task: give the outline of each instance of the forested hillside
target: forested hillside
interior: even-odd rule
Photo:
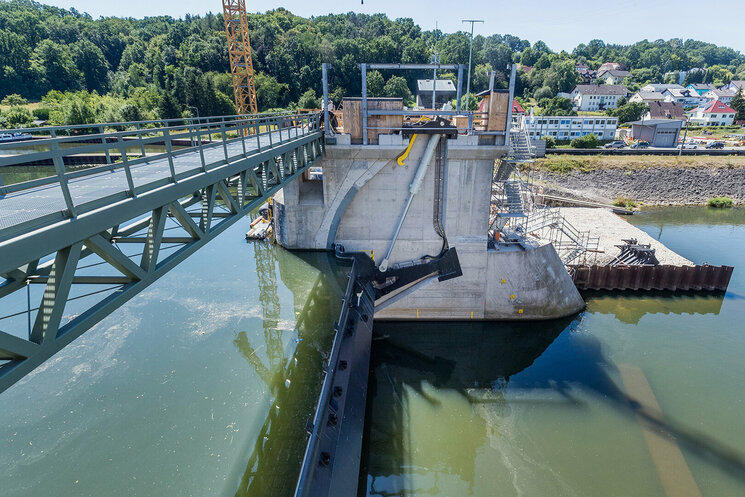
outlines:
[[[234,113],[227,49],[222,16],[216,15],[133,19],[107,18],[93,19],[84,13],[47,6],[27,0],[0,1],[0,99],[18,93],[5,103],[43,100],[36,117],[50,116],[52,121],[84,122],[98,120],[138,119],[181,116],[198,108],[201,115]],[[467,63],[469,36],[462,32],[447,34],[437,31],[424,31],[410,19],[389,20],[385,15],[348,14],[301,18],[281,8],[267,13],[249,15],[257,88],[260,110],[318,105],[321,83],[321,62],[332,63],[331,84],[333,98],[338,101],[342,96],[360,94],[359,62],[428,62],[436,48],[443,63]],[[598,39],[579,46],[571,53],[554,53],[541,40],[532,44],[515,36],[495,34],[487,37],[477,36],[474,41],[472,89],[481,90],[488,84],[488,70],[500,70],[497,85],[506,86],[504,69],[511,60],[534,68],[529,73],[521,72],[517,92],[524,97],[570,90],[578,81],[573,65],[579,61],[595,68],[605,61],[623,62],[632,72],[631,89],[646,83],[663,81],[665,72],[700,67],[708,69],[694,77],[719,84],[732,79],[745,79],[745,56],[735,50],[693,40],[643,41],[630,46],[607,45]],[[370,94],[408,97],[419,74],[371,73],[368,82]],[[21,116],[17,114],[4,119],[21,125],[29,116]]]

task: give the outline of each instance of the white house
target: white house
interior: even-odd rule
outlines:
[[[703,94],[703,98],[704,98],[708,101],[713,101],[718,100],[725,104],[729,105],[736,93],[736,90],[726,89],[715,89],[707,92]]]
[[[733,80],[728,83],[729,84],[724,85],[721,89],[726,90],[732,90],[736,92],[737,90],[742,89],[745,91],[745,80]]]
[[[539,139],[545,136],[550,136],[558,140],[567,140],[591,134],[595,134],[600,140],[613,140],[618,123],[618,118],[612,117],[590,116],[537,116],[535,117],[526,119],[526,126],[532,139]]]
[[[580,111],[597,111],[609,109],[617,107],[618,99],[627,95],[628,91],[624,85],[578,85],[572,90],[571,94],[574,107]]]
[[[640,92],[657,92],[662,93],[666,90],[671,89],[684,89],[683,85],[677,84],[648,84],[639,89]]]
[[[723,103],[717,100],[712,102],[705,106],[699,107],[691,114],[690,123],[705,126],[727,126],[732,125],[735,117],[735,110]]]
[[[685,108],[691,108],[696,107],[705,102],[705,99],[694,90],[686,88],[682,89],[673,88],[662,91],[666,101],[680,103]]]
[[[597,80],[602,80],[605,84],[616,85],[622,83],[624,79],[628,78],[631,73],[627,71],[612,69],[604,69],[598,71],[597,76]]]
[[[663,102],[665,99],[664,95],[660,92],[654,91],[640,91],[631,96],[628,102],[637,103],[642,103],[649,104],[652,102]]]

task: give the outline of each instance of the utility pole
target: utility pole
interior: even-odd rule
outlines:
[[[474,23],[484,23],[484,20],[472,19],[461,20],[464,23],[471,23],[471,29],[469,51],[468,71],[467,82],[466,105],[466,110],[470,110],[468,108],[470,101],[470,91],[471,73],[472,53],[473,39]]]

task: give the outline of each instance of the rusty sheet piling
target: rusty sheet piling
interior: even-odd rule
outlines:
[[[578,265],[569,267],[569,271],[578,290],[661,290],[674,291],[678,290],[687,291],[726,291],[734,268],[730,266],[713,266],[707,265],[685,266],[662,265],[654,266],[595,266]]]

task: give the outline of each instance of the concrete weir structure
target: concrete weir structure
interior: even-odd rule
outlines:
[[[382,302],[374,317],[383,320],[475,320],[550,319],[570,315],[583,309],[585,305],[552,245],[488,249],[487,237],[494,161],[509,153],[508,145],[483,144],[483,138],[476,135],[459,135],[454,139],[441,138],[442,180],[439,186],[434,158],[427,169],[421,189],[413,198],[392,251],[390,261],[393,265],[439,254],[444,244],[434,226],[438,205],[448,245],[457,249],[463,276],[446,281],[425,280],[392,302]],[[349,135],[336,135],[336,144],[327,144],[324,158],[318,164],[322,169],[322,180],[307,176],[283,188],[273,199],[276,240],[287,249],[329,249],[335,244],[342,244],[346,251],[367,251],[379,264],[388,249],[430,135],[417,135],[403,167],[396,161],[409,146],[409,139],[394,134],[380,136],[377,145],[352,145]],[[436,203],[436,191],[441,192],[440,203]],[[505,141],[501,136],[491,142]]]

